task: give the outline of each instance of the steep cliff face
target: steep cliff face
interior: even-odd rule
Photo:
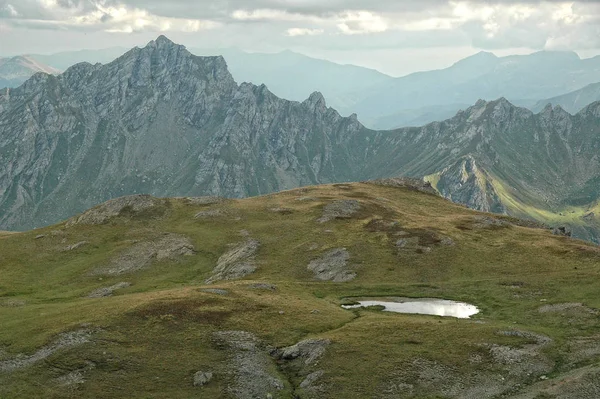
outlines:
[[[108,65],[77,64],[58,76],[38,73],[20,87],[0,94],[0,228],[23,229],[45,225],[64,219],[103,201],[126,194],[145,193],[157,196],[208,195],[239,197],[263,194],[303,185],[401,176],[428,177],[441,195],[476,209],[522,216],[557,223],[573,224],[596,232],[595,207],[600,196],[600,103],[592,104],[573,117],[558,107],[548,107],[538,114],[514,106],[504,99],[490,102],[481,101],[450,119],[415,128],[381,131],[368,130],[353,116],[344,118],[326,105],[322,94],[315,93],[302,103],[279,99],[264,86],[235,83],[222,57],[197,57],[162,36],[141,49],[135,48]]]
[[[77,64],[58,77],[42,74],[36,75],[20,87],[4,94],[0,99],[0,224],[9,228],[29,228],[54,222],[110,198],[131,193],[151,193],[155,195],[179,195],[212,194],[239,197],[270,192],[283,188],[351,178],[358,169],[347,158],[332,156],[332,148],[340,144],[340,138],[349,137],[364,129],[354,118],[343,118],[336,112],[326,107],[322,96],[316,93],[303,103],[285,101],[271,94],[266,87],[235,83],[222,57],[197,57],[163,37],[141,49],[134,49],[108,65]]]
[[[438,173],[428,176],[425,179],[433,183],[440,194],[445,197],[455,202],[463,204],[470,208],[486,212],[499,213],[504,214],[508,211],[497,193],[490,178],[485,170],[480,169],[472,155],[468,155]]]

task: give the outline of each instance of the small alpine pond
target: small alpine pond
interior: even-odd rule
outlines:
[[[480,312],[476,306],[466,303],[448,300],[431,298],[386,298],[386,300],[360,300],[355,304],[341,306],[346,309],[351,309],[374,306],[384,306],[383,311],[402,313],[432,315],[461,318],[467,318]]]

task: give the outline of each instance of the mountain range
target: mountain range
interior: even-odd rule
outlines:
[[[465,109],[479,99],[493,100],[503,96],[513,103],[539,112],[549,103],[560,105],[569,112],[575,113],[599,98],[595,86],[585,87],[600,82],[600,57],[582,59],[574,52],[540,52],[528,55],[498,57],[491,53],[481,52],[458,62],[446,69],[420,72],[397,78],[366,68],[350,65],[342,65],[289,51],[277,53],[248,53],[235,48],[217,49],[191,49],[195,55],[223,55],[236,82],[250,82],[258,85],[264,84],[277,96],[291,100],[302,101],[315,91],[322,92],[328,104],[346,116],[356,112],[359,120],[370,128],[387,129],[405,126],[417,126],[450,118],[460,110]],[[101,50],[88,50],[27,57],[62,71],[77,62],[108,63],[123,53],[125,49],[117,47]],[[8,86],[16,86],[18,82]]]
[[[29,56],[17,56],[9,58],[0,58],[0,88],[9,87],[16,87],[20,85],[28,79],[34,74],[38,72],[43,72],[49,74],[57,74],[61,71],[50,66],[44,64]]]
[[[539,115],[513,105],[504,98],[488,102],[482,100],[448,120],[416,128],[376,131],[365,128],[354,115],[344,117],[326,105],[323,95],[314,92],[303,103],[279,99],[263,85],[236,84],[222,57],[198,57],[163,36],[141,49],[135,48],[107,65],[79,63],[58,76],[37,73],[23,85],[0,95],[0,229],[23,229],[55,223],[102,201],[127,194],[146,193],[161,196],[214,195],[233,197],[253,196],[305,185],[362,180],[400,175],[425,178],[444,196],[475,209],[531,218],[553,225],[564,224],[571,226],[578,237],[598,240],[597,210],[599,171],[600,103],[592,103],[574,117],[559,107],[546,107]]]
[[[578,112],[589,104],[600,100],[600,83],[594,83],[586,86],[581,89],[562,95],[540,101],[530,108],[535,112],[540,112],[547,104],[558,105],[568,112],[573,114]]]

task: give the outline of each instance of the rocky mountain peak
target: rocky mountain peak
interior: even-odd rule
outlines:
[[[308,99],[303,102],[303,104],[307,105],[310,109],[317,110],[319,110],[323,112],[327,110],[327,106],[326,101],[321,92],[315,91],[310,95]]]

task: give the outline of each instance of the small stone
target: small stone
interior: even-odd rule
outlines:
[[[195,373],[193,385],[199,387],[205,385],[210,382],[213,376],[212,372],[207,372],[199,371]]]
[[[317,309],[315,309],[311,311],[311,314],[318,314],[321,312]]]
[[[285,314],[285,312],[281,310],[277,313],[279,313],[281,315]]]
[[[41,235],[37,235],[35,238],[36,240],[39,239],[43,238],[46,236],[43,234],[39,234]]]

